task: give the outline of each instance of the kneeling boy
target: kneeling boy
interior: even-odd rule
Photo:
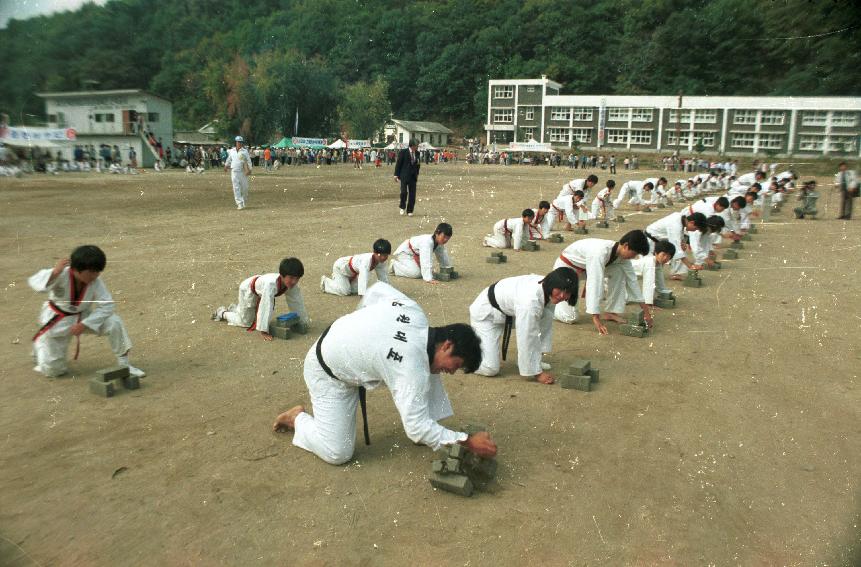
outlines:
[[[370,273],[375,271],[378,281],[388,283],[387,270],[387,261],[391,251],[391,245],[389,241],[384,239],[379,239],[373,243],[373,252],[343,257],[334,262],[332,277],[321,276],[321,290],[326,293],[343,296],[355,295],[364,296],[367,287]]]

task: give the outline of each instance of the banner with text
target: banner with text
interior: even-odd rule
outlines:
[[[64,129],[37,127],[0,127],[0,140],[9,140],[23,142],[31,141],[35,143],[40,141],[63,142],[76,140],[76,131],[71,128]]]

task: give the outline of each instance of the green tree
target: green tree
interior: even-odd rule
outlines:
[[[382,128],[384,123],[389,117],[391,113],[391,105],[388,98],[388,82],[379,76],[373,83],[368,84],[361,81],[343,88],[341,92],[341,101],[338,107],[338,114],[343,129],[350,138],[361,139],[372,139]]]

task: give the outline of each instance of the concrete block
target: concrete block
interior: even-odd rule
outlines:
[[[469,423],[464,425],[461,429],[462,431],[467,433],[467,434],[471,435],[475,433],[487,431],[487,427],[483,424],[475,423]]]
[[[588,234],[588,230],[584,227],[577,227],[572,231],[576,234],[580,234],[583,235]]]
[[[492,257],[503,257],[504,255],[505,254],[501,251],[493,251],[495,252],[491,252],[490,255]]]
[[[640,326],[645,325],[644,313],[641,309],[636,312],[628,314],[628,325],[634,325]]]
[[[461,459],[466,455],[467,451],[465,447],[459,443],[449,446],[448,453],[448,457],[455,459]]]
[[[503,261],[501,257],[492,255],[487,258],[486,259],[486,263],[496,264],[500,264],[504,262]]]
[[[276,326],[270,326],[269,330],[269,334],[276,338],[284,340],[289,340],[291,333],[290,328],[286,327]]]
[[[309,330],[309,325],[305,323],[299,322],[293,325],[292,325],[290,329],[291,331],[299,334],[304,335],[308,334]]]
[[[675,298],[667,299],[659,297],[655,297],[653,305],[656,307],[661,308],[671,308],[675,307],[676,302]]]
[[[452,280],[458,279],[460,277],[459,273],[453,270],[449,272],[449,278]]]
[[[535,251],[540,249],[540,247],[536,242],[532,241],[526,241],[522,244],[521,249],[525,251]]]
[[[666,205],[662,203],[658,203],[657,206],[657,208],[662,209],[666,208]]]
[[[651,208],[647,206],[642,209],[642,212],[647,213],[648,213],[652,212]]]
[[[439,270],[440,273],[443,273],[450,274],[453,270],[454,272],[453,267],[440,267]]]
[[[745,247],[744,246],[741,241],[733,241],[728,248],[736,250],[742,249]]]
[[[583,375],[577,375],[565,374],[557,378],[561,388],[566,389],[575,389],[588,392],[591,388],[591,377],[589,374]]]
[[[90,380],[89,385],[91,393],[105,397],[112,397],[115,392],[115,386],[113,381],[103,381],[98,377]]]
[[[125,389],[131,390],[135,390],[140,388],[140,379],[136,376],[129,375],[128,377],[121,379],[122,384]]]
[[[494,459],[487,459],[471,455],[473,457],[464,462],[466,475],[475,483],[480,482],[486,482],[493,479],[496,475],[497,471],[497,461]]]
[[[625,222],[625,220],[624,216],[620,215],[615,216],[615,220],[617,223],[621,223]]]
[[[725,259],[738,259],[738,253],[736,250],[732,249],[728,249],[723,253],[722,258]]]
[[[441,490],[468,497],[472,495],[474,488],[472,481],[465,475],[452,474],[442,475],[438,473],[432,473],[429,479],[430,483],[433,487]]]
[[[645,326],[625,324],[621,324],[619,328],[622,334],[626,336],[630,336],[640,338],[642,338],[646,336],[648,332],[648,328]]]
[[[499,258],[502,264],[507,262],[507,256],[503,255],[502,254]]]
[[[721,262],[715,261],[710,265],[706,265],[708,270],[715,271],[719,271],[722,267],[722,266]]]
[[[568,370],[568,374],[575,375],[587,375],[591,367],[590,361],[583,359],[577,359],[570,364]]]
[[[596,223],[596,227],[601,228],[609,228],[609,223],[606,221],[600,221]]]
[[[120,379],[130,376],[128,366],[116,366],[111,368],[101,369],[96,372],[96,376],[100,381],[105,382],[116,379]]]
[[[673,300],[675,299],[674,295],[672,291],[660,291],[656,292],[656,297],[667,300]]]
[[[432,473],[438,473],[442,474],[446,470],[444,461],[440,460],[434,460],[432,463]]]
[[[758,232],[758,230],[757,225],[751,225],[749,228],[748,233],[751,234],[757,234]]]
[[[589,374],[591,379],[591,383],[595,383],[599,382],[599,370],[594,368],[589,370]]]
[[[688,278],[683,281],[683,286],[688,287],[694,287],[698,288],[703,286],[703,282],[700,278]]]
[[[462,473],[461,463],[460,459],[450,458],[445,459],[445,468],[448,473]]]
[[[547,239],[548,242],[556,243],[560,243],[564,242],[564,238],[561,234],[555,233],[550,235]]]
[[[433,278],[439,281],[450,281],[450,274],[448,273],[433,273]]]

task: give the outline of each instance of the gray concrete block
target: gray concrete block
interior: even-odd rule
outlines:
[[[448,273],[434,273],[433,275],[434,279],[438,280],[439,281],[450,281],[450,274]]]
[[[550,235],[547,239],[548,242],[556,243],[560,243],[564,242],[564,238],[561,234],[555,233]]]
[[[588,234],[588,230],[584,227],[577,227],[572,231],[576,234],[580,234],[583,235]]]
[[[683,286],[688,287],[695,287],[697,288],[702,287],[703,283],[702,279],[696,279],[685,279],[683,282]]]
[[[493,251],[495,252],[491,252],[490,255],[492,257],[500,257],[504,256],[504,253],[501,251]]]
[[[474,454],[469,454],[472,456],[468,460],[464,461],[465,474],[475,483],[487,482],[495,477],[497,472],[497,461],[494,459],[487,459],[475,456]]]
[[[630,325],[636,325],[640,326],[645,325],[645,313],[641,310],[636,311],[638,312],[629,313],[627,317],[628,323]]]
[[[459,443],[449,446],[448,453],[448,457],[455,459],[462,459],[467,452],[466,448]]]
[[[591,377],[589,374],[583,375],[578,375],[564,374],[558,378],[559,386],[564,389],[575,389],[588,392],[591,388]]]
[[[662,203],[658,203],[657,206],[657,208],[662,209],[666,208],[666,205]]]
[[[708,270],[712,271],[716,271],[721,270],[722,266],[721,262],[716,261],[711,264],[711,265],[707,264],[706,266]]]
[[[599,370],[593,368],[589,370],[589,374],[591,379],[591,383],[597,383],[599,380]]]
[[[609,228],[609,223],[606,221],[600,221],[596,223],[596,227],[601,228]]]
[[[744,247],[741,241],[733,241],[728,248],[736,250],[743,249]]]
[[[439,270],[440,273],[445,273],[449,274],[453,271],[453,267],[440,267]]]
[[[90,380],[89,383],[90,391],[95,394],[105,397],[112,397],[115,392],[115,386],[113,381],[103,381],[98,377]]]
[[[659,291],[657,292],[656,293],[656,297],[667,300],[673,300],[675,299],[672,291]]]
[[[726,249],[722,256],[723,259],[738,259],[738,254],[736,250],[732,249]]]
[[[486,263],[496,264],[500,264],[504,262],[503,261],[501,257],[493,255],[487,258],[486,259]]]
[[[96,372],[96,376],[100,381],[105,382],[116,379],[121,379],[129,376],[129,370],[127,366],[116,366],[104,369],[101,369]]]
[[[577,359],[570,364],[568,369],[568,373],[572,375],[587,375],[591,367],[590,361],[583,359]]]
[[[624,216],[620,215],[615,216],[615,220],[617,223],[621,223],[626,222]]]
[[[447,458],[445,461],[446,472],[451,473],[462,473],[461,463],[460,459],[451,458]]]
[[[284,340],[288,340],[291,335],[290,328],[286,327],[274,326],[270,326],[269,330],[269,334],[276,338]]]
[[[460,277],[459,273],[453,270],[449,272],[449,278],[452,280],[458,279]]]
[[[466,475],[452,474],[443,475],[438,473],[432,473],[429,479],[430,483],[433,487],[441,490],[468,497],[472,495],[474,488],[472,481]]]
[[[676,302],[675,298],[669,299],[665,299],[657,296],[654,300],[653,306],[660,308],[671,308],[675,307]]]
[[[444,461],[440,460],[434,460],[432,463],[432,472],[435,473],[444,473],[446,469]]]
[[[630,336],[640,338],[642,338],[646,336],[648,332],[648,328],[645,326],[625,324],[621,324],[619,328],[622,334],[626,336]]]
[[[290,327],[291,331],[299,334],[304,335],[308,334],[310,327],[307,323],[297,322]]]
[[[648,213],[652,212],[651,208],[647,206],[642,209],[642,212],[647,213]]]
[[[477,423],[467,423],[460,429],[470,435],[480,432],[483,432],[487,431],[487,427],[483,424]]]
[[[534,251],[539,249],[539,247],[535,242],[531,241],[526,241],[521,245],[521,250],[528,251]]]
[[[128,377],[121,379],[122,384],[125,389],[131,390],[140,389],[140,379],[136,376],[129,375]]]

